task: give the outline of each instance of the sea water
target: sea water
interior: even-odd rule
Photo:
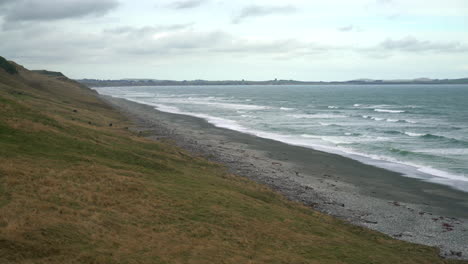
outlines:
[[[99,93],[150,105],[161,111],[194,116],[204,119],[216,126],[296,145],[334,153],[358,160],[362,162],[399,172],[403,175],[450,186],[459,190],[468,191],[468,85],[312,85],[240,86],[166,86],[144,87],[115,87],[95,88]]]

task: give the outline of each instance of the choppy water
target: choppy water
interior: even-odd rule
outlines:
[[[338,85],[336,86],[233,86],[147,87],[117,87],[95,88],[99,93],[127,99],[154,106],[158,110],[200,117],[217,126],[276,140],[295,145],[303,146],[339,154],[370,164],[400,172],[409,177],[413,177],[451,186],[468,192],[468,85],[384,85],[380,86]]]

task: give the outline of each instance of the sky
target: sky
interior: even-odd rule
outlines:
[[[403,79],[424,77],[437,78],[457,78],[468,77],[468,0],[238,0],[234,1],[224,0],[0,0],[0,55],[31,69],[45,69],[59,71],[72,78],[120,79],[125,78],[139,78],[185,80],[201,79],[212,80],[254,80],[291,79],[309,81],[353,80],[362,78],[381,79]]]

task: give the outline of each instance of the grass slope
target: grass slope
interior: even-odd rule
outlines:
[[[350,225],[287,200],[267,188],[240,177],[228,174],[221,166],[190,155],[168,143],[150,141],[133,134],[124,128],[129,125],[127,120],[98,99],[93,91],[59,75],[46,75],[29,71],[15,64],[19,73],[13,76],[0,68],[0,263],[432,263],[456,263],[438,258],[436,249],[398,241],[376,232]]]

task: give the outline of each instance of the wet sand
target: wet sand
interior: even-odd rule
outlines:
[[[468,193],[459,191],[440,185],[402,176],[398,173],[379,168],[337,155],[302,147],[293,146],[283,143],[213,126],[204,120],[196,117],[167,113],[156,110],[151,106],[144,105],[122,99],[103,96],[101,97],[135,122],[133,129],[154,140],[169,140],[196,155],[202,155],[211,160],[225,164],[231,172],[269,186],[292,200],[300,202],[315,209],[358,225],[382,232],[398,239],[426,245],[439,247],[443,257],[468,259]]]

